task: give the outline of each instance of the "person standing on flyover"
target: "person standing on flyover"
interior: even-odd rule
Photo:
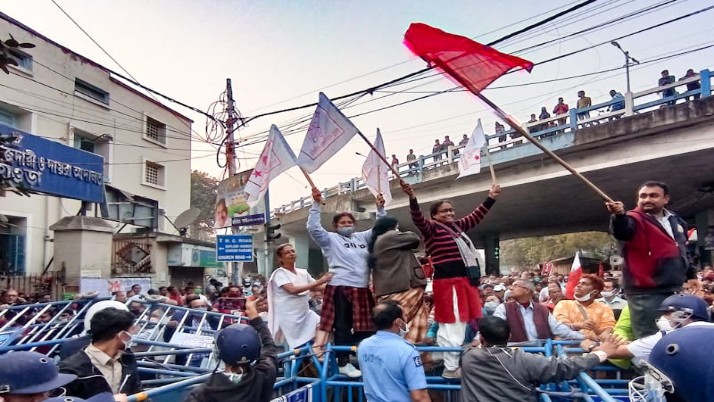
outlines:
[[[369,288],[368,245],[373,230],[355,232],[356,219],[350,212],[342,212],[334,216],[332,221],[335,232],[326,231],[321,224],[320,211],[322,196],[318,189],[313,188],[312,195],[314,201],[307,220],[307,230],[311,237],[320,248],[328,263],[330,272],[333,276],[323,293],[323,301],[319,330],[327,332],[334,332],[334,342],[338,345],[355,345],[376,331],[370,315],[374,304],[374,300]],[[349,362],[349,352],[340,352],[336,354],[340,373],[351,378],[361,377],[361,372]],[[384,199],[380,194],[376,199],[378,217],[384,216]]]
[[[687,230],[686,224],[682,219],[665,208],[670,199],[669,188],[664,182],[648,181],[638,188],[637,208],[626,212],[623,203],[619,201],[605,203],[611,214],[611,228],[613,235],[620,243],[623,259],[623,286],[630,310],[632,327],[635,338],[640,338],[657,332],[656,319],[662,314],[656,311],[666,298],[681,290],[683,284],[687,279],[695,288],[700,286],[696,273],[696,269],[690,262],[686,252]]]
[[[465,233],[480,223],[495,202],[502,190],[496,182],[490,188],[487,199],[469,214],[459,220],[455,219],[455,212],[451,202],[443,200],[434,202],[430,207],[431,220],[424,217],[412,188],[408,183],[401,181],[401,188],[410,198],[410,211],[413,222],[423,235],[426,253],[432,257],[434,268],[433,292],[435,311],[435,319],[439,324],[437,335],[437,344],[442,347],[461,347],[468,321],[482,317],[482,306],[478,289],[481,270],[476,251],[471,241]],[[459,353],[444,353],[444,378],[460,378]]]

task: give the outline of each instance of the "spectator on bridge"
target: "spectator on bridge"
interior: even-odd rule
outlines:
[[[278,365],[277,356],[280,350],[275,344],[265,323],[260,316],[255,301],[247,301],[246,306],[246,313],[249,319],[248,325],[238,324],[231,325],[219,331],[216,335],[215,342],[218,352],[218,356],[226,367],[221,371],[215,370],[206,382],[193,389],[184,400],[184,402],[198,402],[215,401],[238,402],[248,401],[267,402],[272,399],[273,389],[277,376]]]
[[[574,296],[575,300],[562,300],[555,307],[553,313],[557,320],[569,326],[574,330],[579,331],[587,338],[596,340],[605,338],[611,334],[616,322],[612,309],[604,303],[595,302],[604,286],[602,279],[595,275],[587,274],[581,277],[575,287]]]
[[[463,134],[462,138],[458,144],[460,146],[465,146],[468,144],[469,138],[467,134]]]
[[[321,224],[320,211],[322,196],[318,189],[313,188],[312,195],[314,202],[309,211],[307,230],[311,237],[320,248],[328,263],[329,270],[334,276],[324,290],[320,325],[319,329],[324,332],[334,332],[334,342],[338,345],[356,345],[374,332],[374,325],[369,314],[374,306],[374,300],[369,288],[370,273],[367,263],[368,253],[367,249],[372,230],[355,232],[356,218],[349,212],[338,213],[332,220],[335,232],[326,231]],[[340,373],[352,378],[360,377],[361,373],[349,361],[349,352],[340,352],[336,354]],[[380,194],[376,199],[378,217],[384,216],[384,199]]]
[[[443,149],[445,153],[447,153],[449,148],[455,146],[452,140],[450,140],[450,136],[446,135],[444,140],[442,144],[442,149]],[[458,154],[458,150],[456,150],[454,154],[454,155]]]
[[[695,80],[697,81],[687,82],[686,87],[688,92],[701,89],[701,84],[699,80]],[[693,69],[688,69],[686,73],[680,80],[685,80],[697,76]],[[702,94],[698,93],[693,95],[693,99],[699,99]],[[689,101],[689,95],[685,100]]]
[[[539,120],[545,120],[550,118],[551,116],[547,111],[546,107],[544,105],[541,109],[540,115],[539,116]],[[539,126],[539,131],[545,130],[549,128],[552,124],[549,122],[545,122]],[[553,133],[550,133],[543,135],[543,137],[548,137],[553,135]]]
[[[532,282],[526,280],[518,279],[510,286],[511,294],[514,300],[502,304],[495,309],[494,316],[504,319],[508,324],[511,335],[510,342],[522,342],[548,339],[557,336],[564,339],[584,339],[584,335],[571,329],[566,325],[556,320],[545,305],[534,301],[534,287]]]
[[[507,346],[511,333],[507,322],[497,317],[488,317],[479,321],[481,346],[468,349],[463,355],[460,363],[463,375],[460,401],[496,402],[509,401],[535,402],[539,400],[539,386],[544,383],[557,382],[574,378],[582,371],[590,369],[603,362],[616,350],[617,344],[614,339],[609,339],[585,355],[564,358],[548,357],[538,354],[525,352],[519,348],[512,349]]]
[[[309,304],[310,292],[314,290],[324,290],[325,284],[334,276],[329,272],[316,281],[306,269],[296,267],[297,254],[292,244],[286,243],[277,247],[275,253],[280,265],[271,275],[267,285],[268,311],[269,315],[268,326],[275,341],[284,337],[290,349],[298,348],[314,338],[320,321],[320,316],[311,310]]]
[[[586,108],[592,106],[592,102],[591,98],[585,95],[585,91],[581,90],[577,92],[578,99],[576,105],[577,109],[581,109]],[[577,120],[580,121],[586,120],[590,118],[590,110],[577,113]]]
[[[413,189],[408,183],[401,181],[402,190],[409,196],[412,221],[423,235],[426,252],[433,259],[434,271],[433,289],[435,308],[435,320],[440,324],[437,336],[437,345],[447,347],[460,347],[464,339],[467,323],[482,316],[482,306],[478,290],[481,269],[477,254],[472,242],[464,233],[475,227],[485,216],[496,201],[501,192],[499,184],[493,184],[485,201],[463,218],[456,220],[453,203],[443,200],[433,203],[430,208],[430,219],[425,219],[422,213]],[[447,378],[459,378],[461,374],[458,365],[459,353],[444,353],[445,370],[443,376]]]
[[[558,102],[553,109],[552,113],[556,116],[564,115],[558,121],[558,125],[562,126],[566,124],[567,120],[567,114],[569,110],[568,104],[565,104],[563,98],[559,96]]]
[[[622,265],[623,277],[623,287],[631,314],[633,332],[636,338],[640,338],[655,333],[657,329],[655,322],[659,315],[656,311],[664,299],[681,290],[683,284],[686,280],[696,289],[702,288],[696,273],[696,268],[690,261],[686,249],[686,240],[687,227],[685,221],[665,208],[669,201],[669,188],[664,182],[648,181],[639,187],[637,197],[637,208],[626,212],[623,203],[619,201],[605,204],[611,213],[611,228],[614,237],[620,241],[621,251],[624,260]]]
[[[425,374],[419,353],[413,344],[403,338],[409,330],[406,314],[396,300],[387,300],[378,303],[372,314],[372,318],[377,329],[377,333],[361,342],[358,349],[358,357],[360,365],[364,373],[364,389],[367,400],[371,402],[430,402]]]
[[[418,162],[416,162],[417,157],[414,153],[413,149],[409,149],[409,152],[406,157],[406,161],[409,163],[410,172],[417,169],[418,167]]]
[[[433,158],[434,162],[442,159],[442,154],[445,149],[439,141],[439,139],[436,139],[434,144],[432,148],[432,154],[434,154]]]
[[[670,74],[668,70],[664,70],[661,72],[661,76],[658,81],[658,86],[660,87],[675,83],[675,76]],[[672,86],[672,88],[665,89],[659,92],[662,94],[662,99],[670,97],[677,95],[675,90]],[[668,105],[672,105],[676,104],[676,100],[672,100],[667,103]]]
[[[399,231],[397,220],[388,216],[379,218],[375,223],[368,248],[370,254],[368,263],[372,273],[374,289],[374,294],[378,302],[393,300],[399,303],[404,311],[404,315],[408,328],[408,333],[404,335],[405,339],[413,344],[421,343],[427,330],[427,325],[429,312],[424,302],[424,296],[427,279],[425,272],[414,254],[421,242],[419,237],[416,233]]]
[[[613,89],[609,93],[613,101],[618,101],[609,106],[608,111],[615,112],[619,110],[623,110],[625,107],[625,100],[623,95]],[[620,116],[616,116],[611,118],[611,120],[615,119],[620,118]]]
[[[623,308],[627,305],[627,301],[623,299],[619,296],[621,290],[617,280],[613,278],[607,278],[603,280],[604,287],[601,293],[602,297],[596,300],[596,301],[607,304],[612,309],[616,319],[616,321],[619,317]]]
[[[505,128],[501,123],[497,122],[495,122],[495,133],[500,135],[498,137],[498,142],[505,142],[507,138],[507,136],[505,133]]]
[[[392,154],[391,165],[395,170],[398,170],[398,167],[400,163],[398,159],[395,154]]]
[[[96,313],[91,320],[91,344],[84,349],[61,361],[59,365],[59,372],[77,375],[77,379],[66,385],[67,394],[86,399],[98,394],[109,392],[113,394],[135,394],[142,391],[142,386],[135,357],[129,348],[138,329],[134,326],[134,317],[130,312],[114,308],[106,308]]]

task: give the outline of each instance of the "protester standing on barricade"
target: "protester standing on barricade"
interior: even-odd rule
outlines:
[[[217,332],[215,341],[218,357],[225,365],[224,371],[215,371],[206,382],[193,389],[184,400],[184,402],[206,402],[210,401],[233,402],[267,402],[271,400],[273,389],[277,375],[277,356],[280,350],[275,344],[265,323],[260,316],[257,309],[257,299],[246,302],[246,313],[249,325],[233,324]]]
[[[398,302],[403,310],[408,329],[405,339],[412,343],[419,343],[423,340],[427,330],[429,311],[424,302],[424,295],[427,279],[424,270],[412,251],[419,247],[420,241],[419,236],[412,232],[400,232],[398,226],[398,221],[394,218],[387,216],[378,219],[373,227],[372,236],[368,244],[369,256],[369,264],[372,274],[375,296],[378,302],[393,300]]]
[[[535,402],[539,400],[539,386],[546,383],[563,381],[575,378],[580,372],[590,369],[603,362],[618,348],[617,339],[612,336],[583,356],[573,356],[565,358],[549,357],[534,353],[529,353],[517,348],[508,348],[507,343],[511,335],[508,324],[500,317],[487,317],[479,321],[480,335],[480,345],[465,351],[460,363],[463,374],[460,402],[501,402],[508,401]]]
[[[396,300],[387,300],[378,303],[373,312],[372,317],[377,329],[377,333],[361,342],[358,349],[358,358],[363,372],[364,382],[364,389],[367,400],[371,402],[430,402],[424,370],[419,353],[413,344],[403,338],[408,331],[405,312]]]
[[[686,249],[687,233],[686,223],[682,219],[665,208],[669,201],[669,187],[663,182],[649,181],[638,187],[637,208],[626,212],[623,202],[617,201],[605,204],[612,215],[611,220],[611,229],[614,237],[619,240],[623,259],[623,286],[630,311],[633,333],[637,339],[657,332],[656,320],[660,314],[656,310],[665,299],[681,289],[684,282],[688,280],[697,290],[700,286],[695,267],[689,260]]]
[[[468,215],[456,221],[452,203],[443,200],[433,203],[430,208],[431,219],[425,219],[422,213],[413,189],[408,183],[401,181],[402,190],[409,196],[411,218],[424,237],[424,242],[427,254],[431,256],[435,268],[433,286],[435,310],[435,321],[439,323],[437,335],[437,345],[444,347],[460,347],[463,343],[468,321],[482,317],[482,307],[478,288],[481,270],[476,251],[471,241],[465,233],[480,223],[501,193],[500,185],[494,183],[490,188],[487,199]],[[443,376],[447,378],[460,378],[459,353],[444,353],[445,370]]]
[[[77,375],[77,379],[66,385],[67,394],[85,399],[104,392],[129,395],[141,392],[142,386],[135,357],[129,348],[137,329],[134,325],[134,317],[130,312],[114,308],[106,308],[96,313],[91,320],[91,331],[92,343],[84,349],[61,361],[59,365],[60,372]]]
[[[311,237],[320,247],[328,263],[330,272],[334,275],[325,289],[323,296],[323,305],[319,330],[326,332],[334,332],[334,342],[338,345],[355,345],[375,331],[370,315],[375,302],[369,288],[369,269],[367,265],[367,246],[373,230],[355,232],[356,218],[349,212],[339,213],[333,217],[333,227],[336,232],[330,232],[324,229],[320,221],[320,210],[322,195],[318,189],[313,188],[312,195],[314,202],[308,213],[307,229]],[[349,361],[349,352],[338,352],[337,357],[340,373],[352,378],[360,377],[361,373]],[[384,199],[380,194],[376,199],[378,217],[384,216]]]
[[[326,283],[334,276],[329,272],[316,281],[306,269],[296,267],[297,254],[294,247],[290,243],[278,245],[275,252],[280,265],[273,272],[269,279],[267,288],[268,304],[268,326],[274,340],[278,341],[281,334],[291,349],[301,346],[314,338],[320,321],[320,316],[311,310],[309,305],[310,291],[324,289]]]

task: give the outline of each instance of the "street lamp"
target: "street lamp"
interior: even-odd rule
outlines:
[[[634,58],[629,55],[629,51],[623,50],[619,44],[615,41],[611,41],[610,44],[617,48],[625,55],[626,61],[625,68],[626,66],[626,79],[627,93],[631,92],[630,85],[630,72],[629,74],[630,61],[632,61],[632,64],[640,64],[640,62]]]

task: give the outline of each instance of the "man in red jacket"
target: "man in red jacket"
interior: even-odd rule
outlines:
[[[664,208],[669,202],[669,188],[664,182],[648,181],[638,188],[637,208],[626,212],[623,203],[619,201],[605,204],[612,214],[611,227],[614,237],[619,240],[624,260],[623,267],[623,285],[630,308],[633,332],[636,339],[657,332],[656,320],[660,314],[656,310],[665,298],[680,290],[687,279],[696,287],[700,287],[696,274],[696,269],[690,262],[686,253],[686,224],[681,218]]]

